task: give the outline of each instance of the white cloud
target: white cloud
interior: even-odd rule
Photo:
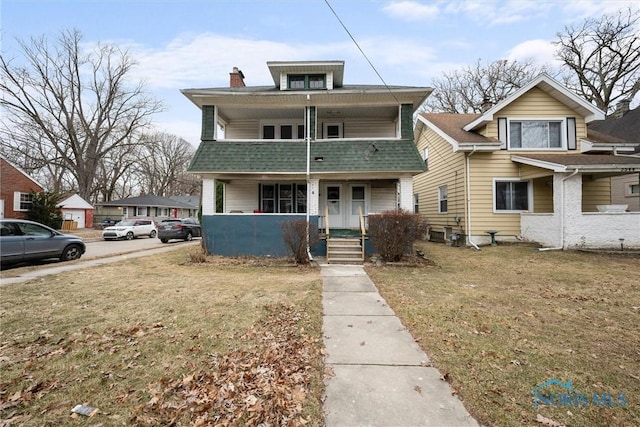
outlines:
[[[405,0],[407,1],[399,1],[393,2],[384,7],[383,11],[387,12],[390,16],[403,20],[410,21],[421,21],[435,19],[439,14],[439,10],[438,6],[425,4],[414,1]]]
[[[587,18],[599,18],[606,14],[612,14],[621,9],[629,7],[633,10],[640,10],[640,5],[637,1],[633,2],[627,1],[584,1],[574,0],[562,4],[564,13],[569,17],[571,21],[581,21]]]
[[[549,40],[536,39],[522,42],[511,48],[507,53],[507,59],[512,61],[515,60],[521,61],[527,59],[531,59],[535,65],[539,66],[546,65],[550,65],[554,67],[561,65],[554,57],[554,53],[556,48]]]
[[[447,14],[463,14],[469,19],[487,26],[495,26],[527,21],[534,19],[538,19],[547,15],[553,7],[552,2],[528,1],[504,1],[500,2],[492,1],[479,1],[454,1],[448,2],[444,10]]]

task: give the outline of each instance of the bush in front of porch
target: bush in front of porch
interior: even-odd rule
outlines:
[[[297,264],[307,264],[310,260],[307,248],[312,247],[319,241],[317,225],[301,219],[293,219],[284,221],[280,224],[283,238],[285,244],[294,258]],[[309,237],[307,241],[307,234]]]
[[[385,211],[379,214],[369,215],[368,219],[369,223],[369,236],[372,244],[384,260],[395,262],[400,261],[405,254],[412,252],[412,245],[414,241],[422,237],[426,233],[428,225],[428,221],[421,216],[405,210],[399,209],[400,210]]]

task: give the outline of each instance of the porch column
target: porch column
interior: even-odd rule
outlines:
[[[412,177],[405,177],[399,179],[399,208],[413,213],[414,209],[413,198],[413,181]]]
[[[561,247],[565,248],[569,246],[569,242],[573,240],[572,236],[575,232],[573,229],[574,224],[578,223],[582,215],[582,174],[580,173],[573,175],[569,173],[554,173],[553,189],[560,189],[560,197],[554,197],[554,212],[560,215],[560,226],[561,234],[559,237]]]
[[[319,179],[309,179],[307,182],[307,208],[310,215],[319,215]]]
[[[207,178],[203,178],[202,187],[202,215],[215,215],[216,211],[216,183],[215,179]]]

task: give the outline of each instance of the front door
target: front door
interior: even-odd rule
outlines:
[[[325,201],[328,212],[329,227],[334,229],[337,228],[344,228],[345,226],[343,217],[344,217],[342,186],[341,184],[327,184],[325,192]]]
[[[352,184],[354,185],[350,185],[350,202],[349,223],[349,227],[359,229],[360,227],[360,213],[365,216],[366,212],[366,205],[365,203],[366,199],[365,194],[366,196],[365,186],[360,184],[358,185]]]

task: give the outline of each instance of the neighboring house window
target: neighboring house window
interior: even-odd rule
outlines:
[[[414,213],[418,214],[419,212],[419,196],[417,193],[413,195],[414,197]]]
[[[554,121],[542,120],[526,120],[519,121],[511,120],[509,123],[509,148],[514,149],[545,149],[562,148],[564,144],[562,135],[563,121],[561,120]]]
[[[340,124],[324,124],[324,139],[341,138],[342,136],[342,125]]]
[[[128,214],[128,208],[126,207],[124,207],[122,208],[123,216],[126,218]]]
[[[447,185],[443,185],[445,186],[440,186],[438,190],[439,208],[439,213],[447,213],[448,211],[448,189]]]
[[[511,181],[507,180],[496,180],[494,186],[494,197],[495,211],[525,211],[529,210],[529,182],[515,180]]]
[[[262,184],[260,190],[260,203],[259,201],[260,210],[265,213],[305,213],[307,208],[307,195],[306,184]]]
[[[31,208],[33,201],[33,194],[29,193],[15,192],[14,195],[14,211],[27,211]]]
[[[631,195],[636,195],[640,194],[640,184],[629,184],[628,189],[628,194]]]
[[[428,147],[424,147],[426,148],[423,148],[422,157],[424,161],[425,167],[428,171],[428,160],[429,152]]]
[[[313,74],[311,75],[288,75],[288,89],[326,89],[326,74]]]

